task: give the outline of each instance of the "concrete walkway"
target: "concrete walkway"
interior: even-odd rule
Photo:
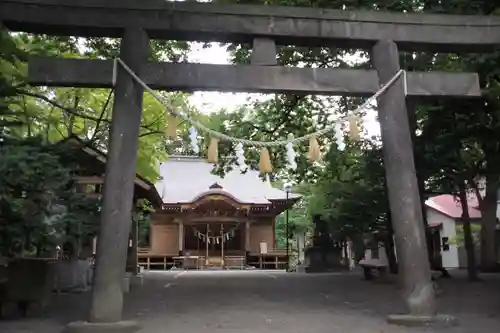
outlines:
[[[138,320],[143,328],[140,333],[203,333],[231,332],[248,333],[370,333],[437,332],[433,330],[411,329],[387,325],[384,320],[387,314],[405,312],[395,285],[362,281],[360,274],[321,274],[315,275],[295,273],[252,271],[177,271],[173,272],[151,272],[145,277],[143,286],[134,288],[127,296],[124,312],[124,318]],[[456,315],[460,322],[459,326],[438,331],[453,333],[497,333],[500,326],[500,279],[491,276],[480,283],[471,284],[461,278],[442,280],[443,295],[438,298],[441,312]],[[88,295],[66,295],[57,298],[51,310],[42,318],[8,322],[0,322],[0,332],[13,333],[55,333],[68,321],[85,318]]]

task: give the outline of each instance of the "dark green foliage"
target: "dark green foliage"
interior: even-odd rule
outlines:
[[[45,222],[57,197],[58,193],[64,190],[70,178],[70,172],[59,164],[58,157],[53,155],[49,147],[42,145],[39,139],[35,138],[21,141],[6,139],[0,146],[0,197],[1,206],[0,217],[1,224],[0,229],[0,246],[3,254],[21,253],[25,251],[32,251],[38,238],[42,235],[47,233],[49,227]]]
[[[67,242],[78,244],[82,240],[96,233],[100,208],[99,200],[88,198],[76,192],[72,178],[78,170],[75,164],[70,163],[68,157],[72,155],[72,149],[65,144],[51,145],[43,143],[42,139],[41,138],[15,139],[5,138],[0,147],[0,215],[0,255],[40,254],[47,250],[53,250],[56,244],[61,244]]]
[[[26,54],[17,48],[16,44],[7,32],[0,26],[0,139],[5,135],[9,134],[11,128],[22,125],[23,123],[18,112],[17,112],[10,107],[10,104],[15,101],[16,89],[20,82],[19,77],[15,69],[18,62],[26,58]]]
[[[310,205],[313,214],[320,214],[324,220],[330,222],[330,232],[336,241],[342,241],[346,239],[356,239],[362,235],[385,230],[388,220],[388,205],[385,184],[385,178],[380,148],[373,145],[368,142],[362,142],[358,145],[350,144],[344,152],[338,151],[337,145],[333,144],[325,158],[326,167],[320,175]]]

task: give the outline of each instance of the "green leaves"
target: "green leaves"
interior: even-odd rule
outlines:
[[[368,142],[361,142],[359,146],[349,144],[344,152],[339,152],[335,144],[333,144],[325,158],[325,167],[312,191],[312,195],[309,202],[311,214],[320,214],[322,218],[330,223],[330,229],[335,239],[339,241],[343,240],[347,237],[352,238],[358,235],[378,230],[385,229],[388,217],[388,207],[384,173],[380,148]]]
[[[3,75],[0,75],[0,125],[2,129],[0,133],[19,138],[41,136],[45,142],[55,142],[75,135],[105,149],[108,143],[113,97],[112,92],[108,89],[28,87],[24,85],[24,74],[26,70],[26,55],[78,58],[84,57],[97,58],[113,58],[119,55],[119,39],[93,38],[57,37],[21,33],[11,36],[2,30],[0,53],[0,68]],[[149,95],[145,94],[137,164],[137,171],[153,182],[158,176],[156,168],[158,161],[166,158],[164,137],[165,117],[165,108]],[[185,42],[153,41],[150,43],[152,60],[184,61],[190,46]],[[162,94],[168,100],[174,105],[185,104],[187,94]]]
[[[4,140],[0,146],[0,195],[0,254],[9,255],[24,250],[28,250],[35,246],[40,236],[48,233],[48,227],[45,223],[46,218],[51,214],[51,208],[58,199],[58,195],[64,191],[71,177],[71,172],[60,164],[59,158],[51,147],[43,145],[39,138],[34,138],[27,140]]]
[[[312,187],[307,184],[301,184],[292,189],[292,193],[299,194],[303,197],[292,207],[288,211],[288,225],[290,240],[294,239],[294,235],[301,234],[306,234],[310,232],[312,227],[312,221],[309,203],[312,194],[311,193]],[[276,237],[277,247],[282,249],[286,247],[286,211],[276,217]],[[274,187],[280,188],[279,184],[273,184]]]

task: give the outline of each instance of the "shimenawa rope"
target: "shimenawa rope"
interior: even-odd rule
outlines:
[[[359,113],[368,107],[393,84],[402,76],[405,95],[407,91],[406,72],[401,69],[371,97],[353,111],[352,114],[334,120],[331,125],[325,128],[301,137],[269,142],[265,141],[256,141],[233,137],[216,131],[209,128],[189,116],[189,115],[177,110],[177,107],[173,107],[166,99],[158,94],[142,81],[137,74],[133,71],[119,58],[115,58],[113,66],[113,75],[112,79],[114,85],[116,82],[118,64],[122,66],[129,74],[136,81],[160,103],[166,108],[171,110],[170,112],[175,116],[180,117],[197,129],[208,134],[212,137],[220,140],[229,141],[235,143],[241,143],[245,145],[257,147],[270,147],[285,146],[289,143],[296,144],[308,141],[310,138],[317,137],[327,134],[335,129],[335,124],[347,121],[355,114]]]

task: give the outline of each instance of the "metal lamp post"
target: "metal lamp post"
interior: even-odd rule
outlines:
[[[286,247],[286,270],[288,273],[290,264],[289,257],[289,214],[288,207],[285,212],[285,227]],[[288,204],[288,202],[290,193],[291,193],[292,188],[292,184],[288,183],[284,183],[284,190],[286,194],[286,200]]]

